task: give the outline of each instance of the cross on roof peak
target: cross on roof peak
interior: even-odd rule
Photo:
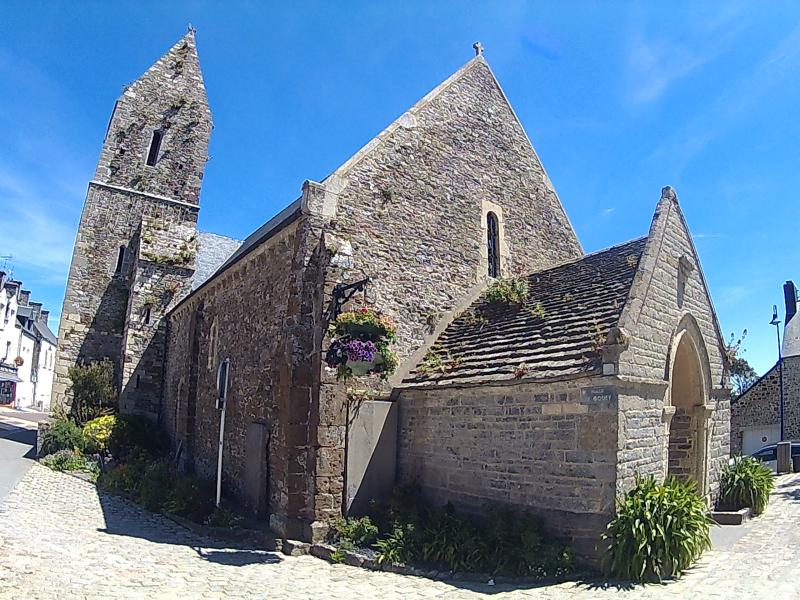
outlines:
[[[480,41],[476,41],[473,45],[472,47],[474,48],[476,56],[478,56],[482,55],[484,51],[484,47]]]

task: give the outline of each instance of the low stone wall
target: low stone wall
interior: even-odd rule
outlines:
[[[585,379],[580,382],[542,385],[526,384],[431,390],[403,390],[400,395],[398,468],[400,481],[418,483],[429,501],[440,505],[449,501],[463,510],[478,513],[486,503],[503,504],[541,516],[547,531],[572,544],[579,557],[593,561],[598,559],[600,536],[614,512],[617,438],[617,402],[614,388],[591,386],[605,381]]]

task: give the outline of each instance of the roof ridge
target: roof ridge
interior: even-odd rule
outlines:
[[[649,237],[645,235],[589,253],[577,258],[568,260],[559,264],[536,271],[531,272],[523,277],[529,277],[557,269],[580,262],[588,258],[594,257],[601,254],[612,251],[621,247],[645,240]]]

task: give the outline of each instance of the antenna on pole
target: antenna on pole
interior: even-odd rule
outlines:
[[[4,271],[10,280],[13,276],[13,262],[14,256],[9,254],[10,255],[0,255],[0,271]]]

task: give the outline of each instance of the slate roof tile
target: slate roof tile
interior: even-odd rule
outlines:
[[[514,379],[520,365],[526,365],[525,379],[546,380],[587,376],[601,371],[602,365],[596,341],[600,335],[604,339],[610,328],[617,325],[628,296],[638,264],[647,240],[643,237],[528,276],[528,297],[522,306],[489,304],[483,296],[466,311],[453,320],[432,347],[432,351],[446,363],[443,368],[434,369],[416,368],[403,383],[405,387],[456,384],[465,384]],[[540,315],[539,304],[544,313]]]

